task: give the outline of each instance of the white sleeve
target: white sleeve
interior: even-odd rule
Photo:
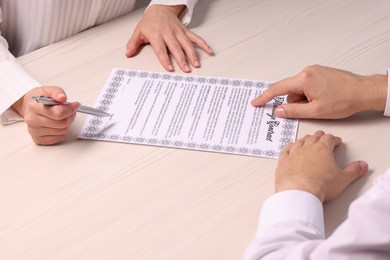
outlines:
[[[1,124],[7,124],[23,120],[19,115],[9,107],[18,100],[27,92],[33,88],[40,85],[37,81],[30,76],[19,64],[13,55],[9,52],[8,48],[8,44],[6,40],[2,37],[0,31],[0,88],[1,92],[0,99],[0,104]],[[0,7],[0,24],[2,21],[2,12]]]
[[[331,259],[382,260],[389,259],[390,253],[390,168],[386,173],[376,179],[372,188],[351,204],[348,217],[329,238],[325,239],[315,223],[320,219],[310,221],[310,215],[317,210],[309,208],[316,205],[310,205],[310,198],[303,194],[290,194],[283,192],[272,207],[267,206],[263,207],[266,211],[271,208],[270,212],[265,212],[266,215],[275,214],[276,220],[269,223],[265,223],[264,227],[260,226],[256,238],[248,248],[244,259]],[[307,216],[302,212],[297,211],[307,211]],[[264,223],[260,217],[260,225]],[[272,212],[272,208],[279,208]],[[299,214],[305,218],[300,219]],[[281,212],[285,217],[280,217]],[[288,198],[294,196],[295,198]]]
[[[389,68],[387,72],[388,78],[388,85],[387,94],[387,98],[384,114],[384,116],[390,116],[390,70]]]
[[[244,259],[248,260],[261,259],[302,259],[300,258],[293,258],[306,252],[298,252],[291,255],[293,249],[297,250],[301,245],[310,240],[317,241],[321,241],[325,237],[324,232],[323,209],[322,204],[318,198],[311,194],[303,191],[289,190],[275,194],[265,201],[262,207],[259,222],[259,226],[255,238],[246,250]]]
[[[186,5],[187,8],[181,13],[180,18],[182,22],[184,25],[188,25],[190,23],[193,13],[194,8],[197,2],[197,0],[152,0],[148,7],[155,4],[168,5]]]

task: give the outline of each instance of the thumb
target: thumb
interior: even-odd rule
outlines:
[[[343,170],[343,174],[345,177],[346,186],[347,186],[353,182],[367,173],[369,168],[367,162],[363,161],[356,161],[347,165]]]
[[[281,105],[276,108],[275,109],[275,115],[280,118],[318,118],[319,114],[315,112],[318,111],[313,103],[287,103]]]
[[[58,87],[42,87],[42,88],[46,95],[54,99],[55,101],[60,102],[65,102],[67,99],[67,97],[64,90],[62,88]]]

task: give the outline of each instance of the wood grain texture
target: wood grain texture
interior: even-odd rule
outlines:
[[[80,140],[76,137],[86,116],[79,114],[67,140],[62,144],[48,147],[33,145],[23,123],[0,127],[0,259],[149,259],[241,259],[246,246],[254,236],[261,203],[273,193],[273,174],[277,160],[136,145]],[[216,53],[211,58],[200,51],[202,68],[192,71],[196,75],[232,77],[275,81],[296,74],[306,65],[319,64],[341,68],[363,74],[384,73],[390,66],[390,2],[385,0],[330,1],[310,0],[216,0],[199,2],[190,28],[208,41]],[[125,45],[143,11],[139,9],[130,15],[84,32],[76,36],[26,55],[19,59],[25,68],[43,84],[63,86],[71,100],[77,100],[87,105],[94,103],[112,67],[163,71],[150,46],[145,46],[135,58],[125,59]],[[369,175],[355,183],[337,199],[325,206],[326,230],[329,235],[346,218],[348,204],[370,187],[374,177],[382,173],[389,165],[387,153],[390,141],[386,136],[390,120],[377,113],[364,113],[340,121],[320,120],[301,120],[299,130],[299,136],[321,129],[343,137],[345,143],[335,151],[341,166],[353,160],[363,159],[369,162],[371,171]]]

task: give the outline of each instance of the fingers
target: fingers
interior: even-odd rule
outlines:
[[[344,189],[343,190],[348,187],[351,183],[363,176],[368,172],[369,167],[366,161],[356,161],[349,164],[344,168],[342,173],[344,177],[343,179],[342,177],[343,183],[340,185],[344,185]]]
[[[163,39],[163,44],[156,47],[168,49],[171,54],[182,71],[187,73],[192,71],[191,70],[187,61],[186,56],[190,57],[194,60],[198,61],[198,56],[191,43],[186,36],[181,33],[177,35],[174,34],[170,35]],[[168,59],[168,53],[165,53],[165,59]],[[197,66],[200,66],[199,61]],[[152,47],[155,49],[155,46]]]
[[[136,54],[141,45],[150,43],[158,59],[164,68],[169,71],[174,71],[170,55],[171,55],[183,72],[191,72],[190,66],[196,68],[200,67],[199,57],[194,45],[199,46],[202,50],[211,55],[213,51],[204,39],[193,33],[184,26],[179,19],[176,13],[179,10],[173,10],[172,7],[154,5],[148,9],[143,18],[138,24],[132,36],[129,40],[126,47],[126,56],[130,57]]]
[[[214,53],[212,49],[203,38],[202,38],[196,34],[188,30],[187,31],[187,35],[191,41],[193,43],[200,47],[203,50],[210,55],[213,55]]]
[[[299,139],[294,142],[291,146],[290,150],[290,154],[293,153],[294,153],[298,150],[303,146],[305,141],[305,137],[300,139]]]
[[[293,78],[287,78],[285,79],[280,81],[272,84],[272,85],[259,96],[252,100],[251,103],[254,106],[260,106],[265,104],[270,101],[277,96],[282,96],[288,94],[293,86],[294,80]]]
[[[77,110],[80,105],[78,102],[74,102],[68,105],[59,105],[49,106],[41,104],[31,100],[28,106],[28,112],[25,113],[24,120],[27,124],[35,126],[35,125],[39,125],[47,127],[54,127],[59,124],[61,128],[61,121],[75,114]]]
[[[369,168],[367,162],[363,161],[356,161],[349,164],[343,169],[335,173],[334,178],[334,182],[331,188],[325,192],[324,202],[330,201],[336,197],[342,192],[353,182],[358,179],[367,174]]]
[[[126,46],[126,52],[125,54],[127,58],[134,56],[141,45],[145,42],[141,39],[139,30],[136,29],[136,30],[129,40]]]
[[[343,169],[343,173],[345,174],[346,178],[346,182],[348,185],[357,179],[361,177],[367,173],[369,168],[368,163],[364,161],[356,161],[349,164]]]
[[[342,143],[342,139],[340,137],[329,134],[326,134],[324,131],[321,130],[317,131],[312,135],[306,135],[303,137],[297,140],[289,147],[289,151],[294,152],[300,148],[304,146],[306,146],[319,143],[320,144],[324,145],[333,151],[334,148]]]
[[[66,102],[67,97],[63,89],[58,87],[45,87],[47,86],[36,88],[28,92],[23,99],[24,113],[24,120],[27,124],[30,135],[35,143],[45,145],[53,144],[62,141],[65,137],[70,127],[76,116],[76,112],[81,103],[76,102],[70,104],[58,105],[53,105],[51,106],[38,103],[31,98],[31,96],[48,96],[59,102]]]
[[[49,97],[53,98],[55,101],[60,102],[65,102],[67,99],[67,97],[64,90],[62,88],[56,87],[42,87],[42,89],[46,94]]]
[[[165,43],[169,51],[172,55],[179,66],[184,72],[191,72],[187,59],[192,67],[198,68],[202,65],[200,65],[198,53],[196,51],[194,45],[200,46],[199,47],[211,56],[213,53],[211,47],[199,36],[189,30],[183,26],[176,34],[170,36],[165,39]]]
[[[332,150],[337,146],[341,144],[342,143],[342,139],[340,137],[334,136],[330,134],[325,134],[318,140],[318,144],[319,143],[323,144],[327,146]]]
[[[70,105],[59,105],[50,107],[46,106],[41,109],[37,109],[37,111],[33,113],[28,113],[24,120],[29,126],[36,127],[40,127],[55,128],[60,129],[69,126],[73,121],[76,115],[76,111],[70,107],[73,103]],[[41,104],[37,104],[37,106],[44,106]]]
[[[169,56],[168,53],[167,47],[163,38],[162,37],[158,37],[150,40],[150,43],[157,57],[161,64],[166,70],[171,72],[175,70],[174,69]],[[184,67],[184,63],[186,62],[182,62],[181,66]]]
[[[28,130],[33,140],[36,144],[43,145],[49,145],[57,143],[61,141],[66,137],[68,130],[68,128],[55,129],[51,128],[45,128],[41,127],[37,128],[32,127],[28,127]]]
[[[36,144],[45,145],[49,145],[57,143],[63,140],[66,136],[69,130],[69,128],[76,116],[75,112],[70,115],[61,119],[52,119],[44,115],[39,115],[35,117],[33,121],[27,120],[28,130],[33,140]],[[66,106],[71,106],[69,105],[63,105]]]
[[[291,148],[293,144],[292,142],[289,142],[284,148],[282,152],[279,157],[280,160],[282,160],[287,157],[290,153]]]
[[[194,41],[201,40],[201,38],[196,36],[196,35],[188,30],[187,29],[185,34],[178,38],[178,42],[179,42],[181,47],[184,51],[185,55],[186,55],[188,60],[193,67],[198,68],[200,67],[200,64],[198,54],[195,50],[194,45],[193,46]]]
[[[307,137],[306,139],[306,143],[308,144],[312,144],[317,143],[320,139],[321,137],[325,135],[325,132],[321,130],[316,131],[313,135]]]
[[[317,101],[313,101],[309,103],[291,103],[283,104],[275,108],[275,115],[280,118],[295,118],[308,119],[306,118],[318,119],[323,118],[321,119],[329,118],[324,115],[324,111],[320,106]]]
[[[174,69],[170,60],[169,53],[171,54],[176,62],[183,72],[189,73],[191,70],[189,64],[190,63],[192,67],[198,68],[201,66],[199,60],[198,54],[195,49],[194,44],[200,45],[202,49],[209,53],[213,53],[211,49],[203,39],[183,27],[179,30],[170,34],[160,35],[157,37],[150,39],[150,43],[155,53],[163,67],[169,71],[173,71]]]
[[[281,96],[288,95],[287,99],[289,103],[278,106],[275,110],[275,115],[280,118],[317,118],[318,112],[318,104],[314,101],[308,103],[305,95],[299,83],[295,77],[291,77],[280,81],[273,84],[259,96],[252,100],[251,103],[254,106],[260,106],[265,104],[270,101],[277,96]]]
[[[305,144],[313,144],[321,142],[327,145],[333,150],[335,146],[337,146],[341,144],[342,143],[342,139],[340,137],[332,135],[333,134],[327,134],[323,131],[322,130],[318,130],[312,135],[307,136],[305,140]]]

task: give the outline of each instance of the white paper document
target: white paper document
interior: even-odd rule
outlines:
[[[250,101],[270,86],[270,82],[229,78],[196,76],[188,74],[177,74],[121,69],[113,69],[95,105],[98,109],[113,114],[112,118],[108,117],[88,116],[79,135],[79,138],[169,147],[235,154],[260,157],[277,158],[287,143],[296,139],[298,120],[275,118],[274,111],[275,107],[285,102],[286,97],[276,97],[264,106],[256,108],[250,105]]]

